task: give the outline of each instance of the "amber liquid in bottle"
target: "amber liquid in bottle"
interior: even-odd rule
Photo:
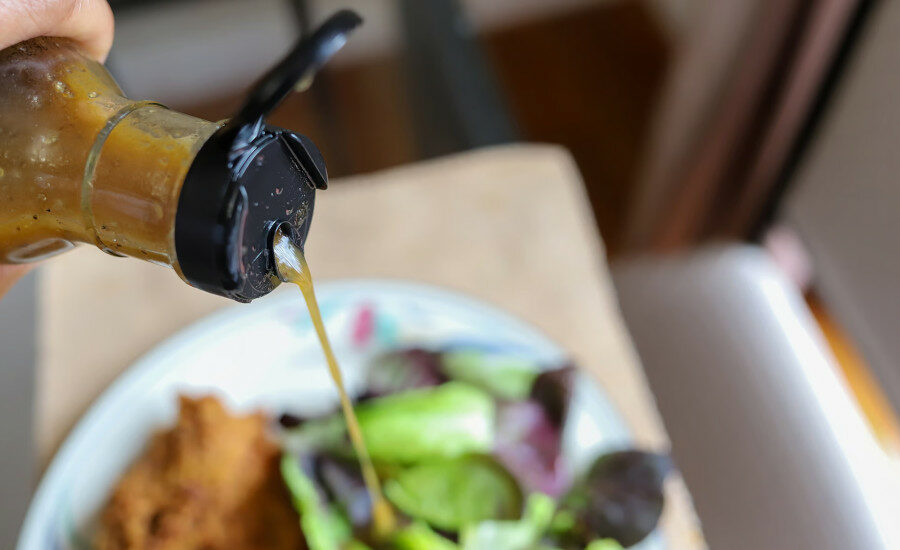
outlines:
[[[94,244],[107,252],[139,258],[178,268],[174,245],[174,222],[182,182],[198,150],[219,125],[173,111],[155,103],[128,100],[102,65],[81,53],[70,40],[45,37],[30,40],[0,51],[0,263],[18,263],[36,260],[64,251],[79,242]]]

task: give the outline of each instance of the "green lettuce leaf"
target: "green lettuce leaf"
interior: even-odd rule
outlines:
[[[402,463],[410,463],[458,456],[469,453],[490,451],[494,443],[495,404],[489,395],[475,387],[457,382],[450,382],[437,387],[414,390],[369,401],[357,407],[356,412],[371,457],[376,461]]]
[[[538,374],[538,366],[533,362],[521,358],[476,350],[458,350],[446,352],[441,356],[443,373],[452,379],[479,387],[502,399],[516,401],[527,398]]]
[[[499,464],[490,457],[478,455],[470,455],[455,459],[419,464],[401,471],[384,485],[385,495],[396,507],[411,517],[424,521],[434,527],[447,530],[458,530],[468,525],[490,519],[514,519],[519,517],[522,507],[522,493],[514,478]]]
[[[464,454],[489,452],[494,446],[496,407],[490,395],[476,387],[458,382],[449,382],[440,386],[412,390],[367,401],[354,407],[370,457],[377,463],[405,464],[456,457]],[[334,415],[326,418],[307,421],[297,428],[288,430],[284,440],[284,447],[294,453],[303,454],[324,451],[343,456],[351,456],[353,452],[346,434],[346,426],[342,415]]]
[[[530,550],[539,546],[540,541],[552,521],[555,509],[555,503],[551,497],[540,493],[533,493],[528,498],[523,516],[518,521],[487,520],[464,528],[461,535],[461,545],[464,550]]]
[[[416,522],[396,532],[391,545],[394,550],[458,550],[458,546],[451,541],[432,530],[427,524],[420,522]]]
[[[286,454],[281,457],[280,466],[282,477],[289,491],[294,506],[300,516],[301,527],[310,550],[341,550],[351,540],[352,534],[349,523],[335,510],[321,501],[319,494],[314,482],[303,472],[298,461],[293,457]]]
[[[607,539],[594,540],[586,546],[585,550],[623,550],[623,548],[618,542],[613,539]]]

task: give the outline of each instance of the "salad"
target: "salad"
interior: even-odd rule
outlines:
[[[656,528],[663,508],[663,483],[673,468],[668,456],[636,450],[622,450],[597,456],[584,472],[569,471],[562,457],[561,447],[576,370],[570,364],[544,370],[529,361],[475,349],[430,350],[415,348],[390,352],[377,358],[368,371],[365,391],[355,399],[354,410],[385,495],[398,518],[390,534],[374,532],[370,499],[340,411],[312,418],[287,412],[279,418],[281,447],[280,473],[298,515],[303,535],[310,550],[379,549],[406,550],[488,550],[566,549],[612,550],[637,544]]]

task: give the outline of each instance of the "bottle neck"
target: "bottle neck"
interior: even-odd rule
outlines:
[[[97,246],[111,254],[131,256],[157,263],[177,267],[174,240],[174,228],[179,196],[186,175],[197,153],[219,125],[166,109],[160,105],[148,102],[135,102],[126,106],[112,117],[97,136],[86,161],[81,191],[82,217]]]

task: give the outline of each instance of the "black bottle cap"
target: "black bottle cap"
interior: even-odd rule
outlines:
[[[347,35],[362,21],[354,12],[343,10],[332,16],[307,38],[300,40],[286,57],[259,81],[240,110],[202,146],[187,174],[180,194],[175,224],[175,248],[180,269],[186,280],[195,287],[242,302],[248,302],[273,290],[279,284],[270,245],[276,227],[289,227],[292,240],[302,249],[309,231],[316,191],[327,187],[327,174],[323,158],[313,143],[306,137],[265,124],[264,117],[290,93],[298,82],[308,79],[346,42]]]

